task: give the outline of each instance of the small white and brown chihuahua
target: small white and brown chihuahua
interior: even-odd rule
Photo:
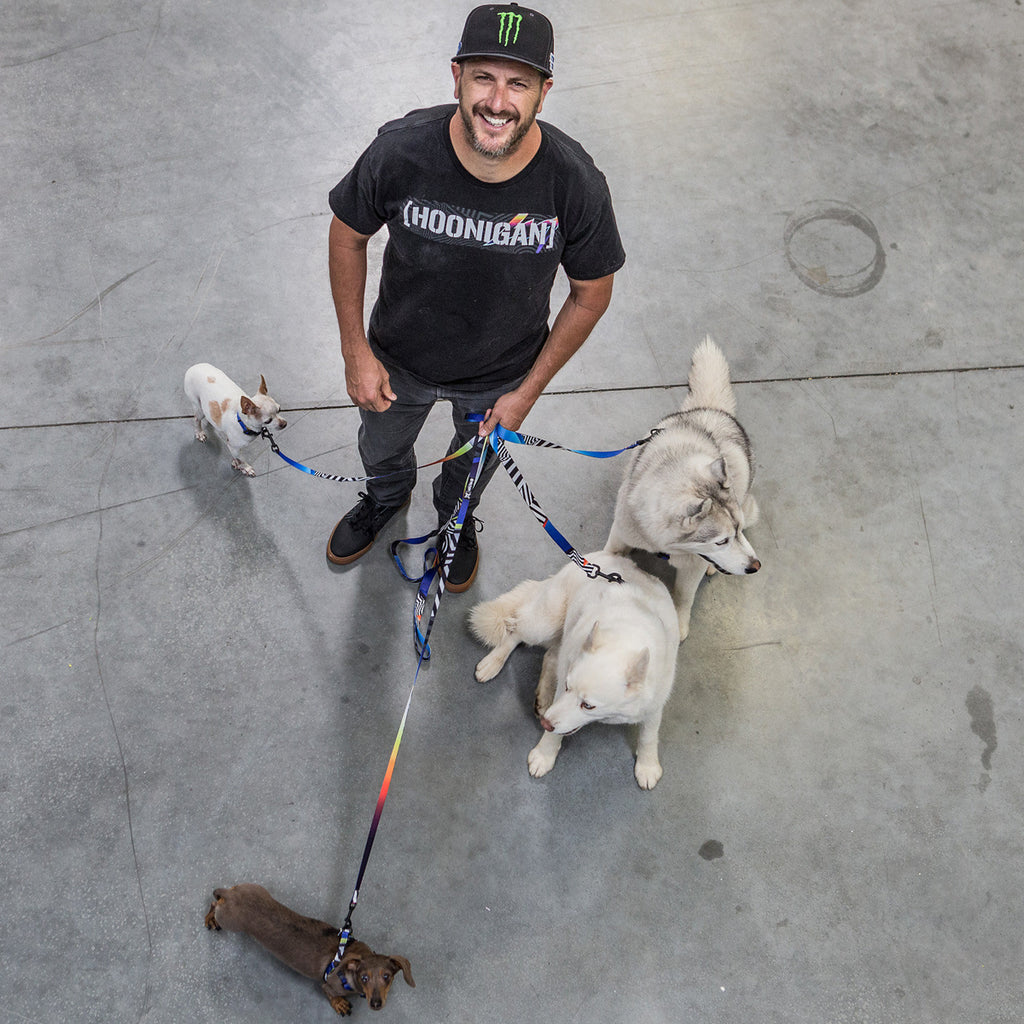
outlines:
[[[243,393],[236,383],[220,370],[208,363],[198,363],[187,369],[184,379],[184,389],[193,406],[196,440],[203,442],[208,438],[203,428],[204,419],[223,440],[232,458],[232,467],[250,477],[255,476],[255,470],[240,457],[241,450],[267,426],[282,430],[288,423],[279,415],[280,406],[268,393],[265,378],[261,375],[260,386],[255,396],[251,398]]]

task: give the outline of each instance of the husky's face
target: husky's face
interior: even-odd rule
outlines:
[[[635,492],[638,498],[642,493],[646,503],[632,511],[646,534],[664,554],[697,554],[725,574],[749,574],[759,571],[760,563],[752,547],[743,534],[744,520],[743,512],[726,476],[724,460],[719,459],[707,465],[694,464],[693,459],[682,463],[677,473],[648,474],[648,486]]]
[[[724,574],[751,574],[760,570],[760,563],[752,547],[743,534],[743,513],[734,502],[722,502],[706,497],[702,503],[690,505],[681,520],[679,536],[667,549],[667,553],[682,552],[699,555]]]
[[[595,622],[585,643],[567,672],[565,689],[559,693],[544,715],[542,725],[549,731],[564,735],[574,733],[586,725],[598,721],[613,724],[621,724],[639,721],[648,711],[648,691],[645,685],[651,652],[646,647],[638,650],[625,647]]]

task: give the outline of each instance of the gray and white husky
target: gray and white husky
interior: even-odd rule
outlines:
[[[726,358],[709,336],[693,352],[688,379],[689,392],[679,411],[658,422],[655,436],[632,454],[618,493],[613,524],[605,548],[622,555],[636,549],[663,554],[677,572],[673,591],[681,639],[687,637],[692,606],[701,578],[717,570],[727,574],[751,574],[760,570],[760,562],[742,530],[756,522],[759,509],[750,491],[753,470],[750,440],[735,416],[736,402]]]

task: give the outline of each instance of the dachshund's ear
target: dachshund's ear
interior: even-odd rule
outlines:
[[[401,971],[408,985],[415,988],[415,983],[411,974],[411,968],[409,960],[404,957],[393,954],[390,958],[391,963],[395,971]]]

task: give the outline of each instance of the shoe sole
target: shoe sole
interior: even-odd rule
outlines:
[[[344,516],[335,526],[329,538],[326,551],[327,558],[330,563],[341,566],[350,564],[363,556],[374,546],[376,538],[397,514],[409,506],[411,499],[411,494],[403,504],[396,508],[395,512],[374,538],[362,549],[352,554],[340,557],[334,554],[331,548],[331,541],[335,532],[344,520]]]

